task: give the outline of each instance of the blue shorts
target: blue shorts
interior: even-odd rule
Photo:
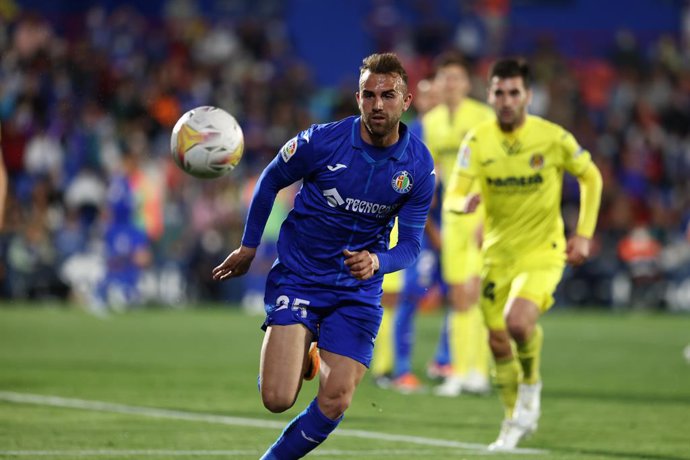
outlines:
[[[404,283],[401,292],[402,296],[406,297],[410,302],[417,303],[428,293],[431,288],[438,285],[441,289],[442,294],[445,295],[447,290],[446,284],[443,280],[442,275],[439,252],[429,246],[423,248],[414,264],[406,269],[404,273]]]
[[[261,327],[265,330],[268,326],[280,325],[302,324],[311,331],[320,349],[351,358],[369,367],[372,357],[375,339],[381,322],[383,311],[380,305],[380,295],[364,295],[360,290],[300,283],[292,276],[287,283],[284,268],[279,266],[273,268],[269,274],[266,285],[265,302],[266,319]]]

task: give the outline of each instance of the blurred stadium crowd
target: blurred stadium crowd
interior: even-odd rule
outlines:
[[[352,84],[326,88],[317,84],[308,65],[296,54],[281,15],[281,2],[264,2],[261,11],[226,18],[208,17],[193,9],[193,2],[173,1],[154,19],[129,6],[111,8],[93,7],[58,28],[48,15],[9,8],[0,10],[0,111],[3,157],[11,182],[1,239],[0,296],[7,299],[74,299],[95,308],[140,303],[183,305],[200,301],[241,301],[254,305],[261,300],[263,276],[272,261],[272,244],[266,244],[249,277],[227,283],[212,283],[209,272],[240,240],[245,210],[258,174],[286,140],[309,125],[357,113],[354,97],[357,68],[351,69]],[[604,193],[593,261],[567,273],[559,290],[559,305],[632,306],[690,311],[690,31],[661,36],[642,47],[632,32],[621,30],[606,57],[566,57],[548,37],[535,40],[529,54],[536,78],[533,112],[566,126],[591,153],[604,175]],[[366,25],[377,51],[398,51],[414,80],[429,76],[433,55],[449,47],[459,48],[474,62],[474,95],[483,101],[484,77],[491,59],[507,49],[509,1],[464,2],[464,21],[449,29],[434,28],[422,22],[405,25],[409,40],[400,37],[396,2],[372,2]],[[199,105],[221,106],[237,117],[245,132],[246,150],[241,165],[226,178],[206,181],[184,176],[169,159],[169,136],[173,125],[183,112]],[[564,214],[567,228],[574,228],[578,201],[576,182],[567,180],[564,192]],[[291,207],[289,192],[277,202],[264,239],[275,240],[281,219]],[[122,234],[140,236],[120,240]]]

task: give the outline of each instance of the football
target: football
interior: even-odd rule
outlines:
[[[244,138],[242,130],[235,118],[226,111],[217,107],[207,106],[202,106],[190,110],[180,117],[173,129],[171,135],[171,154],[174,161],[183,171],[195,177],[206,179],[220,177],[232,170],[238,164],[242,157],[244,148]]]

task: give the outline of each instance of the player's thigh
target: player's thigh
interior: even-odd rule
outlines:
[[[531,336],[533,331],[542,312],[537,304],[526,298],[518,296],[519,297],[510,297],[504,311],[504,316],[507,330],[512,338],[519,343],[523,343]]]
[[[261,351],[260,372],[261,391],[263,399],[291,405],[290,400],[294,400],[301,386],[303,369],[309,345],[313,335],[303,324],[291,324],[289,325],[272,325],[267,328],[264,338]]]
[[[507,266],[487,266],[482,270],[480,303],[487,327],[491,330],[506,330],[506,317],[510,311],[515,299],[526,299],[525,308],[528,308],[530,303],[536,305],[540,313],[547,311],[553,304],[553,295],[563,273],[563,264],[554,264],[537,267],[515,265]]]
[[[533,303],[538,309],[542,313],[546,312],[554,303],[553,295],[562,276],[564,268],[563,264],[552,264],[539,267],[517,267],[511,285],[509,295],[509,299],[521,298]]]
[[[485,323],[490,331],[506,331],[506,326],[504,316],[504,312],[509,296],[512,279],[510,270],[499,266],[484,266],[481,273],[480,296],[480,307],[484,317]]]

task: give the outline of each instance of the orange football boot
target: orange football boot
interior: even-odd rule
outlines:
[[[312,342],[308,354],[308,363],[305,371],[303,376],[304,380],[313,380],[319,372],[320,364],[320,358],[316,342]]]

